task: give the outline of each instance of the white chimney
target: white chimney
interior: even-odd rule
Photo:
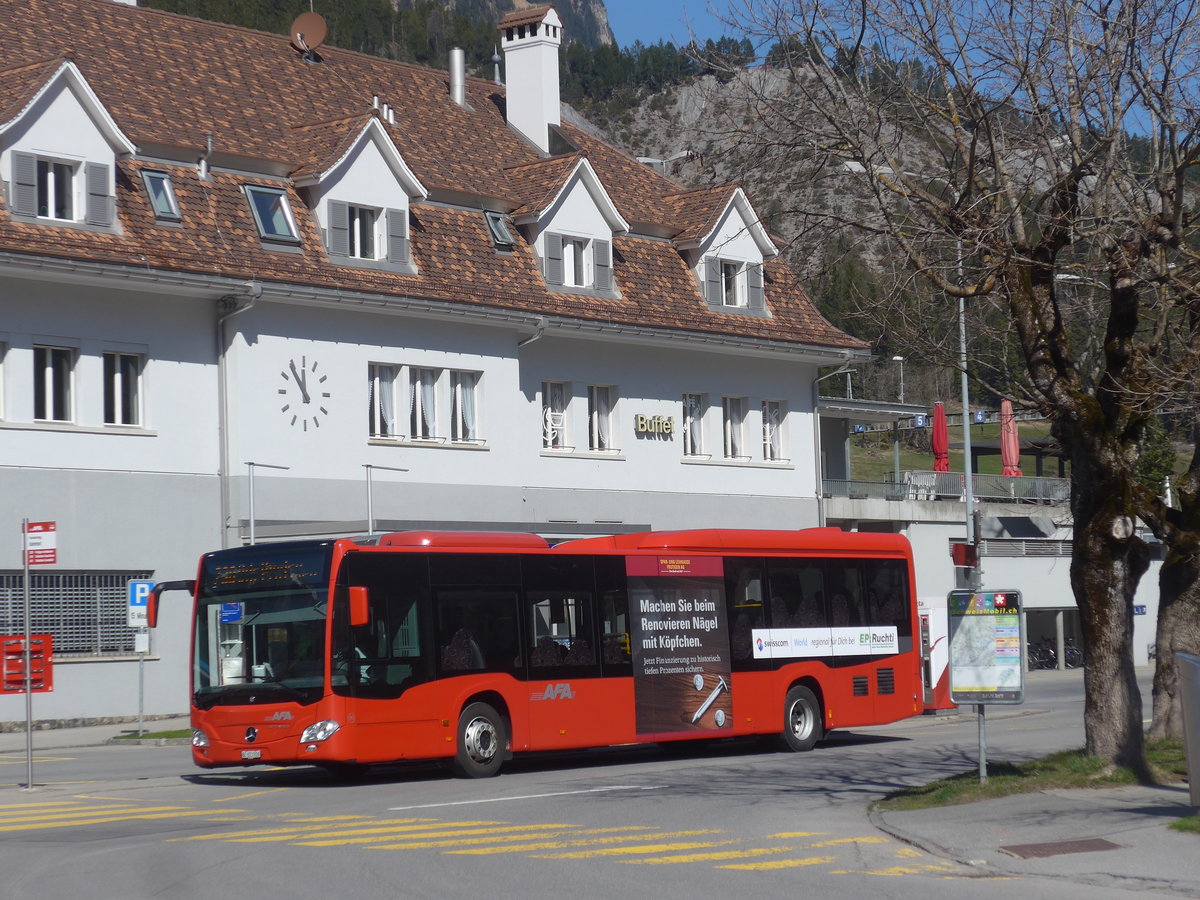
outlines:
[[[453,102],[460,106],[466,106],[466,90],[465,53],[460,47],[453,47],[450,52],[450,91]]]
[[[549,152],[550,143],[548,127],[560,125],[559,53],[562,25],[554,6],[537,6],[516,11],[505,16],[500,22],[501,42],[505,60],[506,99],[508,123],[523,134],[544,152]]]

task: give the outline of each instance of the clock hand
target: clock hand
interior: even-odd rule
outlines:
[[[299,374],[293,361],[289,361],[289,365],[293,376],[301,392],[303,402],[307,404],[311,402],[306,387],[306,379]]]

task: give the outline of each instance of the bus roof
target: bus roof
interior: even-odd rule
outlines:
[[[403,547],[456,548],[486,550],[546,550],[550,546],[544,538],[531,533],[471,532],[412,531],[383,534],[377,544],[382,547]]]
[[[599,550],[632,551],[636,550],[678,552],[791,552],[800,551],[823,552],[852,552],[909,553],[909,542],[904,536],[890,533],[846,532],[836,528],[826,527],[794,530],[708,529],[639,533],[573,540],[557,544],[554,549],[564,552],[575,552]]]

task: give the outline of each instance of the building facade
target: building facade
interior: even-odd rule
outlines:
[[[507,87],[466,76],[456,54],[447,73],[315,45],[313,34],[270,35],[101,0],[0,0],[0,183],[0,505],[14,538],[0,549],[0,633],[20,633],[24,611],[20,521],[56,522],[57,563],[32,570],[33,631],[55,634],[55,691],[35,697],[34,718],[58,721],[136,716],[139,664],[126,614],[126,582],[192,577],[201,552],[251,541],[427,528],[533,531],[551,538],[702,526],[800,528],[822,522],[817,369],[867,357],[868,347],[826,323],[787,267],[744,191],[735,185],[689,192],[559,116],[557,59],[562,27],[552,6],[524,9],[499,23]],[[187,609],[169,594],[144,665],[146,716],[187,710]],[[24,723],[24,698],[0,695],[0,723]]]

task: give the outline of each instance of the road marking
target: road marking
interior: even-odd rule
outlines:
[[[710,847],[725,846],[736,843],[737,839],[707,842],[686,842],[653,844],[633,847],[613,847],[594,850],[551,854],[533,854],[533,858],[552,859],[585,859],[608,856],[644,853],[659,853],[680,850],[705,849]]]
[[[451,838],[461,835],[465,836],[476,835],[493,835],[516,831],[527,833],[575,827],[562,824],[551,824],[516,826],[505,828],[496,828],[494,823],[486,828],[459,828],[456,822],[447,826],[449,830],[435,831],[426,831],[414,836],[422,839],[437,838]],[[357,838],[325,839],[314,841],[299,841],[297,846],[333,846],[356,843],[374,843],[382,839],[401,836],[395,833],[416,830],[400,828],[389,830],[393,833],[387,835],[379,834],[369,838]]]
[[[274,788],[259,791],[241,794],[231,797],[214,799],[212,803],[220,803],[238,801],[246,798],[264,795],[274,793],[280,791],[287,790],[287,788]]]
[[[243,839],[265,839],[282,840],[308,837],[314,834],[336,834],[326,830],[327,826],[318,824],[304,826],[291,825],[283,827],[219,833],[206,835],[198,835],[174,839],[182,841],[224,840],[235,841]],[[411,827],[435,827],[440,824],[440,820],[424,818],[408,818],[391,820],[365,820],[376,826]],[[507,824],[501,823],[481,822],[473,824]],[[422,825],[416,823],[432,823]]]
[[[659,832],[636,834],[629,834],[606,838],[540,842],[506,847],[483,847],[476,849],[460,849],[447,851],[447,855],[486,855],[504,853],[521,853],[536,850],[552,850],[636,841],[659,840],[666,838],[689,836],[722,832],[707,830],[689,830],[691,831]],[[576,831],[571,834],[586,834],[591,832],[585,831]],[[621,829],[608,829],[605,831],[618,831]],[[640,827],[630,826],[629,831]],[[488,843],[486,840],[477,843]],[[554,835],[541,835],[545,837]]]
[[[727,864],[715,867],[722,869],[760,871],[785,869],[832,863],[837,858],[830,856],[812,857],[800,859],[765,861],[753,863],[745,863]]]
[[[619,791],[646,791],[663,789],[661,786],[611,786],[597,788],[491,798],[484,798],[469,800],[395,807],[389,807],[388,811],[401,811],[469,805],[555,797]]]
[[[55,822],[42,824],[36,823],[27,823],[15,826],[6,826],[0,825],[0,831],[14,831],[73,827],[98,824],[107,824],[125,821],[143,821],[204,816],[212,816],[211,811],[203,810],[144,814],[140,813],[118,814],[60,822]]]
[[[715,861],[733,859],[744,859],[796,851],[796,847],[780,847],[776,848],[750,848],[743,850],[720,851],[708,853],[696,853],[638,859],[618,860],[621,864],[640,865],[659,865]]]
[[[792,839],[810,837],[827,836],[829,833],[819,832],[780,832],[767,835],[767,839]]]
[[[813,848],[822,848],[845,844],[855,844],[862,843],[869,844],[888,843],[890,839],[880,836],[867,836],[865,837],[859,837],[832,839],[827,841],[817,842],[810,845]]]

